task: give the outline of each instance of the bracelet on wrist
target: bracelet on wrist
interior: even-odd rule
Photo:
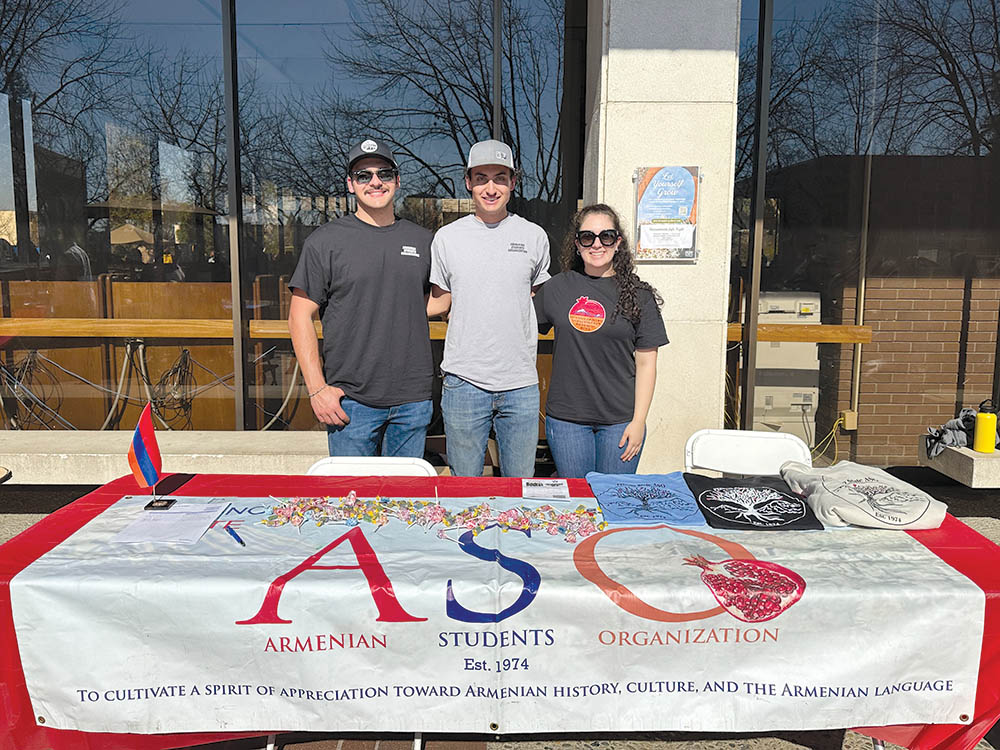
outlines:
[[[317,395],[323,390],[330,386],[327,385],[329,384],[324,384],[323,386],[314,391],[310,393],[308,393],[308,398],[310,399]]]

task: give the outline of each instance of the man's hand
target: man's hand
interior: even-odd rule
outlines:
[[[310,404],[317,419],[322,423],[340,427],[346,426],[350,420],[340,403],[341,399],[344,395],[344,391],[337,387],[327,385],[310,398]]]
[[[619,444],[619,448],[626,448],[621,456],[621,461],[630,461],[637,455],[642,446],[645,434],[645,426],[644,422],[634,420],[628,424],[623,433],[622,439]]]

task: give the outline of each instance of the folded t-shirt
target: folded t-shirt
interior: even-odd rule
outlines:
[[[781,465],[781,475],[792,489],[804,495],[812,508],[824,523],[834,526],[853,525],[876,528],[932,529],[940,526],[948,507],[921,490],[880,469],[847,461],[843,461],[828,467],[812,468],[800,462],[790,461]]]
[[[711,478],[685,472],[684,477],[708,523],[713,528],[728,529],[784,530],[797,529],[820,529],[824,528],[802,497],[792,491],[786,483],[777,477]]]
[[[606,522],[616,524],[649,524],[664,523],[679,526],[703,526],[705,522],[680,472],[660,475],[632,475],[589,472],[586,478],[599,504]]]

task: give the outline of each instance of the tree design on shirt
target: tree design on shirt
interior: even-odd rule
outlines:
[[[681,511],[685,516],[693,514],[693,510],[687,500],[680,494],[661,483],[649,483],[640,485],[619,485],[610,490],[601,500],[602,508],[616,513],[621,516],[632,516],[639,519],[659,519],[666,515],[676,516]],[[634,501],[639,500],[638,506]]]
[[[805,515],[804,503],[772,488],[745,487],[719,487],[703,492],[699,498],[702,505],[706,510],[725,520],[757,526],[782,526],[800,519]]]
[[[886,483],[874,478],[861,478],[842,482],[834,492],[874,516],[883,520],[905,523],[923,514],[929,504],[926,498]]]

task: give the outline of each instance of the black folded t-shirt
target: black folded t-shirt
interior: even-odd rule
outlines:
[[[712,478],[685,472],[684,477],[710,527],[721,529],[785,530],[792,529],[820,529],[824,528],[802,496],[792,491],[780,477]]]

